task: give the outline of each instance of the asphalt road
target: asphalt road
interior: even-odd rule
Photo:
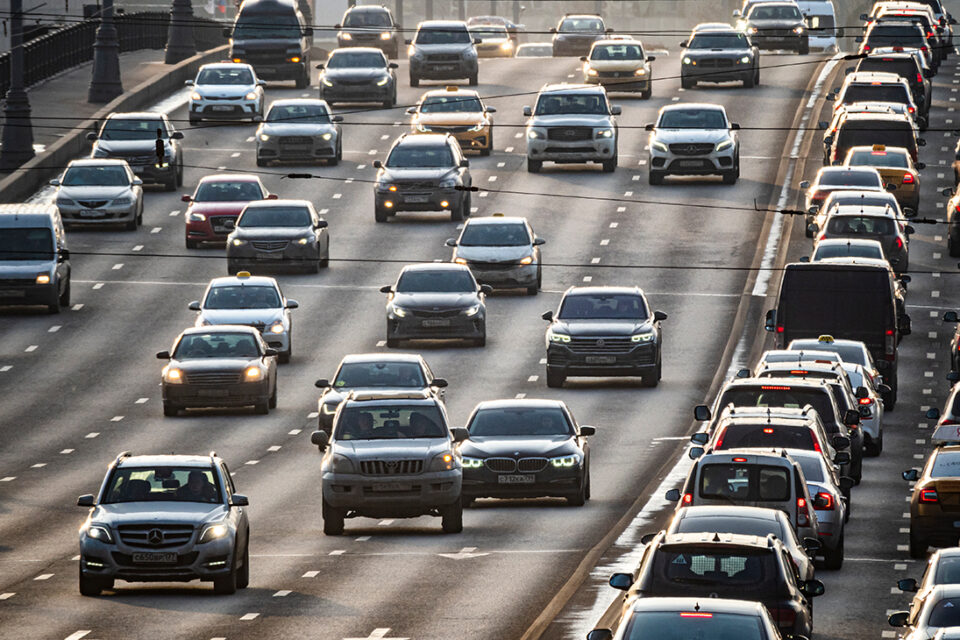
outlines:
[[[660,80],[650,101],[621,97],[620,169],[604,175],[597,166],[552,168],[534,176],[526,173],[520,111],[543,81],[573,81],[576,59],[483,61],[480,91],[497,110],[496,150],[490,158],[472,158],[475,216],[500,212],[527,216],[546,243],[543,290],[537,298],[498,294],[488,301],[488,340],[485,349],[432,343],[413,345],[450,384],[447,408],[458,425],[479,400],[515,396],[563,398],[583,423],[599,427],[592,443],[592,500],[583,508],[568,507],[561,501],[481,501],[465,513],[463,534],[443,535],[437,519],[347,521],[347,535],[332,539],[321,534],[318,454],[308,441],[316,397],[313,379],[330,375],[343,354],[385,349],[382,284],[390,283],[405,263],[450,259],[443,241],[457,233],[444,214],[401,214],[387,225],[373,223],[372,164],[407,127],[404,112],[344,108],[344,161],[339,167],[260,169],[271,192],[311,199],[331,223],[331,268],[316,276],[279,275],[284,292],[301,303],[294,315],[294,360],[280,370],[279,409],[264,417],[229,411],[162,418],[156,353],[194,321],[186,303],[197,298],[210,278],[226,273],[221,249],[184,250],[181,194],[190,192],[201,177],[218,169],[254,171],[252,126],[188,128],[183,106],[170,114],[186,132],[186,174],[183,192],[148,192],[144,227],[136,232],[70,231],[74,270],[73,308],[56,317],[6,310],[0,317],[0,440],[0,638],[520,638],[591,550],[645,492],[651,491],[690,425],[690,408],[704,399],[725,349],[759,244],[766,215],[751,208],[778,200],[777,175],[793,135],[790,128],[819,57],[765,56],[765,64],[785,65],[764,73],[761,88],[679,89],[679,79]],[[77,494],[96,492],[107,464],[121,451],[196,453],[216,450],[231,465],[239,491],[251,497],[251,586],[231,597],[214,596],[208,584],[126,585],[100,598],[82,598],[77,591],[76,531],[86,514],[74,505]],[[635,380],[575,380],[560,391],[545,386],[542,311],[554,308],[563,289],[587,282],[642,285],[655,308],[666,311],[663,383],[657,389],[641,389]],[[832,628],[851,615],[849,595],[860,603],[863,576],[907,555],[889,548],[902,520],[873,521],[885,501],[902,510],[898,450],[922,451],[911,444],[921,397],[915,381],[946,353],[924,335],[943,329],[918,309],[902,363],[905,397],[890,423],[884,457],[867,465],[864,484],[856,492],[851,531],[868,538],[889,529],[893,538],[848,545],[848,554],[891,560],[850,566],[827,578],[829,594],[818,602],[818,637],[866,637]],[[647,186],[643,128],[661,106],[677,100],[719,102],[742,126],[742,177],[736,186],[685,179],[659,187]],[[913,267],[953,264],[930,254],[943,248],[923,228],[914,241]],[[938,77],[936,121],[943,119],[954,60]],[[917,276],[911,286],[911,303],[928,305],[932,277]],[[678,49],[655,62],[654,77],[676,76]],[[400,102],[409,105],[426,89],[409,89],[402,65]],[[895,573],[876,581],[891,609],[904,599],[888,594]],[[332,179],[291,181],[280,178],[291,169]],[[295,97],[305,92],[270,85],[268,98]],[[946,388],[940,366],[930,385],[942,401]],[[872,612],[863,621],[876,634],[883,612]],[[936,143],[925,151],[932,173]],[[927,177],[928,193],[940,183]]]

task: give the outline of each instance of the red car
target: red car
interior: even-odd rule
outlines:
[[[182,201],[189,203],[185,216],[185,243],[187,249],[195,249],[205,242],[224,243],[231,232],[240,213],[249,202],[268,199],[277,199],[278,195],[269,193],[258,176],[246,174],[216,174],[202,178],[193,195],[182,195]]]

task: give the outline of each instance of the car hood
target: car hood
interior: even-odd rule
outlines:
[[[338,405],[346,399],[350,392],[355,391],[359,393],[379,393],[393,391],[409,392],[430,389],[427,387],[343,387],[335,389],[328,389],[321,395],[320,403]]]
[[[478,302],[477,294],[472,293],[396,293],[392,300],[393,304],[408,309],[447,310],[471,307]]]
[[[59,195],[74,199],[112,199],[131,194],[131,187],[127,186],[94,186],[62,186],[59,190]]]
[[[189,213],[218,214],[226,214],[238,216],[249,202],[245,201],[230,201],[226,202],[194,202],[189,205]]]
[[[596,336],[627,336],[651,330],[653,325],[649,322],[644,322],[628,320],[557,320],[550,326],[553,330],[567,335],[583,337]]]
[[[196,85],[194,88],[196,92],[205,97],[244,98],[247,94],[256,90],[256,85],[239,86],[237,85]]]
[[[483,112],[459,112],[457,113],[418,113],[416,118],[420,123],[436,125],[472,125],[486,121]]]
[[[780,28],[791,28],[805,23],[800,19],[790,18],[792,19],[750,19],[746,22],[749,26],[753,26],[759,29]],[[763,35],[762,31],[756,35]]]
[[[417,53],[432,55],[433,54],[445,54],[460,53],[474,49],[473,44],[461,44],[415,44],[414,46]]]
[[[378,178],[387,180],[408,181],[437,181],[449,176],[453,177],[456,173],[456,168],[394,168],[384,167],[380,172]]]
[[[378,67],[372,67],[368,68],[325,69],[323,76],[333,81],[340,80],[378,80],[390,74],[386,69]]]
[[[749,47],[742,47],[738,48],[733,48],[689,49],[684,49],[683,56],[692,58],[707,57],[721,57],[725,56],[736,57],[753,52]]]
[[[507,246],[495,247],[473,246],[459,246],[456,251],[456,255],[469,261],[494,262],[516,262],[525,257],[530,256],[534,248],[530,245],[524,245],[520,246]]]
[[[275,122],[277,123],[265,123],[261,124],[258,134],[265,134],[273,136],[289,136],[293,135],[308,136],[317,136],[326,133],[336,134],[336,128],[333,124],[319,123]]]
[[[406,459],[427,458],[449,450],[451,441],[447,438],[393,438],[376,440],[339,440],[334,442],[332,448],[334,453],[346,455],[355,460],[375,458],[380,459]]]
[[[286,239],[294,239],[304,237],[312,232],[311,226],[305,227],[263,227],[245,228],[237,227],[231,234],[231,238],[242,238],[251,240]]]
[[[538,127],[559,126],[584,126],[607,127],[611,126],[611,116],[599,114],[558,114],[556,115],[535,115],[529,122],[530,126]]]
[[[32,278],[41,273],[49,273],[54,259],[52,256],[49,260],[0,260],[0,277],[5,278],[18,279],[24,277]]]
[[[100,139],[96,142],[95,147],[111,154],[128,155],[148,155],[155,156],[156,152],[155,139],[137,140],[108,140]]]
[[[571,435],[556,435],[550,436],[512,437],[490,436],[472,437],[461,445],[460,451],[465,456],[478,456],[515,457],[538,456],[550,457],[555,456],[568,455],[579,451]]]
[[[248,325],[263,323],[269,326],[274,322],[282,319],[283,314],[281,309],[205,309],[198,314],[198,320],[205,320],[206,324],[215,325],[227,324]]]
[[[115,526],[125,524],[152,523],[185,523],[201,524],[207,522],[223,520],[229,514],[225,505],[195,502],[172,502],[146,501],[103,504],[94,508],[91,514],[91,521],[106,523]]]
[[[203,358],[184,360],[172,359],[170,362],[172,366],[187,372],[221,371],[228,370],[234,370],[241,371],[247,367],[259,364],[259,358],[241,358],[243,357],[231,358]]]
[[[642,60],[635,60],[590,60],[588,64],[592,68],[602,72],[609,71],[633,71],[644,67],[646,63]]]
[[[655,130],[654,135],[656,140],[667,144],[674,143],[690,143],[707,142],[715,144],[728,139],[731,135],[729,131],[725,129],[669,129],[659,128]]]

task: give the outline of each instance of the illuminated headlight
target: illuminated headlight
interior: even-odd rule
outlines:
[[[455,187],[457,183],[456,179],[452,178],[448,178],[440,181],[438,186],[442,189],[450,189]]]
[[[257,93],[253,91],[252,91],[247,94],[246,93],[245,99],[248,100],[253,101],[251,100],[256,100],[258,97]]]
[[[533,129],[528,129],[527,134],[528,139],[545,139],[545,134],[539,130]]]
[[[528,265],[533,263],[533,255],[528,255],[520,260],[519,263],[521,265]]]
[[[747,64],[751,62],[751,60],[750,56],[743,56],[740,61],[742,63]]]
[[[586,70],[586,74],[589,76],[594,77],[598,76],[598,72],[597,70],[590,67],[589,66]]]
[[[649,332],[645,333],[636,334],[631,336],[631,342],[636,343],[644,343],[649,342],[653,340],[656,334]]]
[[[436,455],[431,462],[429,471],[445,471],[457,468],[457,461],[455,457],[452,453],[447,452]]]
[[[408,57],[415,58],[419,58],[420,54],[417,50],[412,44],[408,48]]]
[[[321,83],[325,86],[329,87],[333,87],[334,85],[335,84],[325,77],[321,77]]]
[[[296,241],[299,245],[303,245],[312,244],[315,240],[315,236],[311,235],[306,237],[300,238]]]
[[[376,83],[376,86],[380,87],[384,86],[389,82],[390,78],[389,76],[385,76],[380,80]]]
[[[392,309],[393,314],[401,318],[405,317],[409,314],[404,308],[394,305]]]
[[[328,132],[321,135],[321,137],[324,141],[328,141],[332,139],[333,135],[333,134]]]
[[[595,132],[595,137],[600,138],[612,138],[614,133],[612,129],[600,129]]]
[[[267,134],[260,134],[259,137],[261,141],[266,142],[270,140],[270,136]]]
[[[269,328],[269,332],[275,334],[281,334],[285,332],[284,326],[282,322],[278,320],[272,324]]]
[[[390,32],[382,32],[380,35],[380,39],[383,40],[388,40],[392,37],[391,36]]]
[[[227,525],[220,523],[207,525],[202,532],[199,539],[199,543],[203,544],[209,542],[225,537],[229,531]]]
[[[191,100],[200,101],[204,99],[202,95],[197,92],[193,92],[191,95]]]
[[[547,334],[550,341],[556,343],[571,343],[571,336],[564,334],[556,333],[552,331],[548,330]]]
[[[687,65],[691,64],[692,60],[688,57],[684,57],[682,61],[683,64],[687,64]]]
[[[206,216],[201,213],[190,213],[187,218],[189,222],[202,222],[206,220]]]
[[[513,46],[512,42],[508,40],[500,45],[500,49],[506,51],[510,51],[513,47]]]
[[[247,244],[247,241],[243,239],[239,238],[236,238],[232,240],[233,247],[234,246],[242,246]]]
[[[396,192],[397,190],[396,185],[391,184],[387,182],[378,183],[376,188],[381,191],[385,191]]]
[[[469,317],[476,315],[481,309],[481,305],[477,304],[470,307],[464,310],[464,314]]]
[[[484,463],[482,459],[473,458],[467,457],[462,458],[462,465],[464,469],[477,469],[482,468]]]
[[[555,468],[570,468],[579,464],[581,457],[579,454],[574,454],[569,456],[555,457],[550,459],[551,465]]]
[[[345,456],[338,454],[334,454],[330,460],[328,470],[334,473],[355,473],[352,461]]]
[[[792,30],[796,34],[802,34],[804,31],[804,27],[799,25]]]
[[[757,27],[751,26],[745,29],[746,33],[753,35],[757,33],[758,31]]]
[[[165,382],[173,384],[178,384],[183,382],[183,374],[181,370],[176,368],[173,367],[165,369],[163,377]]]
[[[36,284],[49,284],[51,280],[50,275],[43,273],[37,275],[35,280]]]
[[[716,149],[718,151],[722,151],[729,148],[733,145],[733,141],[728,139],[721,142],[717,144]]]
[[[456,257],[453,261],[457,264],[466,265],[468,264],[468,261],[464,258],[460,257]]]
[[[342,39],[346,41],[349,41],[353,39],[351,34],[349,33],[343,32],[340,34]]]
[[[83,530],[87,537],[101,542],[110,544],[114,543],[113,537],[108,527],[104,525],[100,525],[88,524]]]
[[[258,366],[251,366],[246,369],[244,373],[244,379],[249,382],[250,381],[260,381],[263,377],[263,373],[262,369]]]
[[[642,68],[635,70],[635,75],[638,76],[643,76],[647,73],[646,69]]]
[[[668,151],[668,147],[665,143],[658,141],[653,141],[650,143],[651,149],[655,149],[659,151],[666,152]]]

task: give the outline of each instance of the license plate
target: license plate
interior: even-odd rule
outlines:
[[[446,64],[442,65],[435,65],[434,68],[435,71],[451,71],[456,69],[456,65],[452,64]]]
[[[277,261],[282,260],[283,256],[282,254],[270,253],[264,254],[256,254],[256,260],[273,261]]]
[[[175,563],[177,560],[177,553],[132,553],[132,559],[134,563]]]
[[[133,173],[141,173],[147,170],[148,167],[145,165],[136,165],[130,168],[135,172]]]
[[[234,106],[216,105],[211,107],[213,111],[224,112],[234,111]]]
[[[509,475],[502,475],[498,476],[498,484],[532,484],[535,480],[535,476],[532,474],[511,474]]]
[[[78,215],[82,218],[96,218],[105,216],[106,214],[105,212],[97,210],[81,210]]]
[[[429,196],[425,195],[410,195],[404,197],[404,201],[408,203],[425,203],[429,202]]]
[[[225,397],[229,395],[229,391],[225,389],[198,389],[198,395],[205,397]]]
[[[26,296],[26,291],[22,290],[0,290],[0,298],[20,298]]]
[[[406,491],[411,489],[411,485],[405,483],[391,482],[389,483],[377,483],[373,484],[373,491]]]
[[[422,326],[427,327],[444,327],[450,325],[450,319],[427,319],[422,321]]]
[[[233,227],[229,227],[221,225],[214,225],[213,228],[214,233],[223,234],[229,234],[233,229]]]
[[[585,360],[587,364],[612,364],[616,362],[616,356],[586,356]]]
[[[684,167],[701,167],[703,163],[699,160],[682,160],[679,162],[679,166]]]

